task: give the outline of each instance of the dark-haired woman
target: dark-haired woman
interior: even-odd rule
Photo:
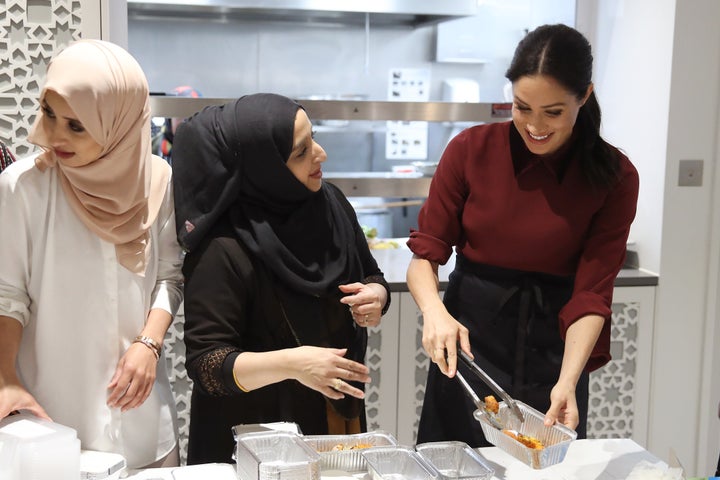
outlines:
[[[208,107],[179,126],[175,139],[173,172],[179,242],[188,250],[183,269],[185,276],[185,338],[188,372],[193,381],[188,463],[231,462],[234,442],[231,429],[234,425],[284,421],[297,423],[304,434],[334,434],[357,433],[366,429],[363,385],[371,380],[364,362],[368,326],[377,326],[390,301],[388,286],[369,249],[352,207],[339,189],[322,180],[322,163],[328,158],[323,148],[313,140],[312,125],[303,107],[286,97],[272,94],[254,94],[221,106]]]
[[[458,439],[474,446],[487,445],[478,423],[472,417],[474,406],[455,377],[458,348],[469,354],[514,397],[545,413],[545,424],[558,422],[577,430],[579,438],[585,438],[588,401],[588,373],[610,361],[610,320],[614,279],[624,263],[626,240],[635,215],[638,191],[638,173],[626,156],[599,136],[600,110],[593,90],[591,46],[579,32],[564,25],[544,25],[529,33],[519,44],[506,75],[513,87],[513,121],[471,127],[454,138],[445,150],[431,184],[429,196],[419,214],[417,230],[412,231],[408,244],[414,254],[408,269],[408,286],[423,315],[423,345],[431,360],[417,442]],[[438,296],[438,265],[447,262],[455,246],[457,257],[443,300]],[[493,393],[470,375],[465,375],[481,397]]]

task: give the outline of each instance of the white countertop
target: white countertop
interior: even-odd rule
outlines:
[[[648,462],[664,469],[668,468],[667,464],[648,452],[632,440],[628,439],[575,440],[568,449],[564,461],[559,464],[540,470],[534,470],[496,447],[482,448],[477,450],[495,472],[494,480],[625,480],[635,467],[642,462]],[[143,470],[124,478],[131,480],[204,480],[210,478],[214,480],[236,480],[234,465],[222,464],[209,464],[196,466]],[[368,480],[370,475],[364,474],[350,475],[339,472],[326,472],[320,477],[324,480]]]

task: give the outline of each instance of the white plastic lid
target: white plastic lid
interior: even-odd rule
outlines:
[[[75,429],[56,423],[45,420],[28,413],[15,414],[0,420],[0,437],[4,437],[9,440],[11,439],[18,443],[30,442],[34,443],[47,441],[68,440],[73,440],[78,437]]]

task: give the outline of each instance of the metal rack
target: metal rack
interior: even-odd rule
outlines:
[[[341,100],[299,100],[312,120],[412,121],[489,123],[509,120],[511,111],[509,103],[472,103],[426,102],[359,101]],[[347,196],[394,197],[425,197],[428,193],[431,177],[387,172],[349,172],[341,173],[327,172],[323,177],[339,187]],[[200,98],[157,96],[151,96],[150,103],[152,115],[163,117],[188,117],[208,105],[222,105],[235,100],[231,98]]]
[[[509,120],[511,103],[464,103],[442,102],[411,102],[332,100],[309,100],[299,99],[300,102],[313,120],[385,120],[390,121],[467,122],[488,123]],[[153,116],[170,117],[187,117],[209,105],[221,105],[236,100],[232,98],[200,98],[161,96],[152,95],[149,100]]]

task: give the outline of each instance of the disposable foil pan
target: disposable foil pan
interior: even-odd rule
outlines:
[[[445,442],[429,442],[416,445],[416,451],[439,472],[442,479],[475,480],[490,480],[494,473],[493,469],[487,466],[479,454],[465,443],[457,441],[449,441]]]
[[[529,448],[493,426],[484,410],[479,409],[474,412],[475,419],[479,421],[485,437],[489,442],[531,467],[535,469],[541,469],[561,462],[564,458],[570,443],[577,438],[577,433],[563,425],[557,424],[547,428],[544,424],[544,415],[535,409],[517,400],[516,403],[522,412],[525,420],[521,424],[504,402],[499,402],[499,411],[497,416],[506,429],[513,430],[524,435],[535,437],[543,443],[544,448],[540,450]]]
[[[393,480],[397,479],[410,480],[441,480],[440,474],[433,466],[428,463],[415,451],[411,448],[403,446],[385,446],[370,448],[361,452],[367,463],[368,472],[372,480]]]
[[[342,435],[319,435],[302,437],[306,443],[320,454],[320,459],[321,470],[339,470],[353,473],[367,471],[367,463],[360,453],[365,449],[380,446],[390,446],[397,445],[397,440],[389,433],[382,431],[374,431],[365,433]]]
[[[236,453],[237,475],[241,480],[320,480],[320,459],[319,454],[305,443],[299,435],[289,432],[272,431],[242,434],[237,436]]]

